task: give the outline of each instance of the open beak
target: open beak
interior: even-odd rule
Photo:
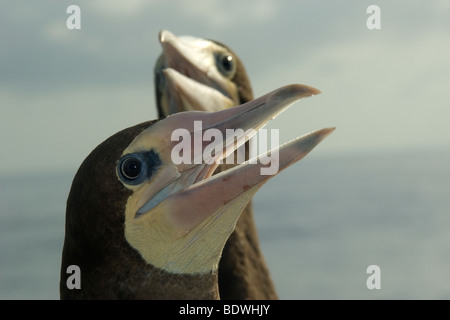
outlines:
[[[269,120],[274,118],[297,100],[320,93],[317,89],[302,85],[291,85],[279,89],[247,103],[233,108],[217,112],[185,112],[172,115],[154,125],[159,136],[170,136],[172,141],[164,151],[160,150],[168,159],[170,153],[171,164],[161,170],[167,173],[163,183],[158,183],[157,188],[149,187],[151,191],[147,193],[147,201],[138,209],[136,218],[154,210],[164,212],[170,212],[170,218],[182,231],[183,235],[210,216],[225,209],[232,201],[234,207],[244,208],[258,188],[268,180],[272,175],[261,174],[264,166],[260,161],[253,159],[214,176],[212,174],[221,161],[255,135]],[[335,128],[329,128],[313,132],[296,139],[271,152],[272,159],[277,165],[278,172],[302,158],[307,154]]]
[[[125,235],[127,239],[142,255],[150,263],[171,272],[180,273],[190,273],[207,272],[217,269],[223,246],[233,231],[242,211],[259,188],[273,175],[306,156],[315,146],[335,129],[329,128],[312,132],[283,145],[256,159],[251,159],[213,176],[212,174],[219,163],[250,139],[267,123],[299,99],[317,94],[319,90],[303,85],[290,85],[277,90],[237,107],[216,112],[206,112],[196,111],[176,113],[153,124],[136,137],[124,153],[151,151],[159,156],[160,160],[154,174],[138,186],[130,186],[134,191],[128,200],[126,207]],[[263,172],[267,163],[263,159],[270,158],[277,170],[268,174]]]

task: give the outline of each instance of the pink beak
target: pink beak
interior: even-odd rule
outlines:
[[[210,217],[221,217],[228,214],[234,216],[231,220],[235,222],[244,208],[258,189],[274,175],[261,175],[261,169],[267,166],[258,161],[247,161],[212,177],[213,171],[225,157],[252,137],[257,131],[299,99],[321,93],[316,89],[302,85],[290,85],[276,90],[252,101],[236,107],[216,112],[183,112],[172,115],[155,124],[162,136],[173,136],[174,131],[178,129],[180,133],[184,133],[183,140],[189,139],[190,157],[183,162],[173,161],[170,171],[178,173],[167,178],[166,182],[158,184],[159,188],[148,193],[148,198],[140,208],[136,218],[150,211],[161,209],[169,214],[168,219],[185,234]],[[281,146],[270,153],[279,155],[271,159],[276,162],[279,172],[306,156],[310,151],[332,132],[335,128],[326,128],[305,135]],[[208,130],[225,138],[206,141],[205,136]],[[173,159],[173,148],[181,143],[179,137],[173,141],[169,151]],[[242,131],[229,139],[225,139],[232,128],[235,132]],[[209,156],[206,162],[205,153]]]

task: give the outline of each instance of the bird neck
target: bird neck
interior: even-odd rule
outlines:
[[[128,246],[120,246],[116,249],[121,252],[109,251],[102,251],[89,248],[78,248],[74,250],[66,244],[62,260],[60,291],[61,299],[103,299],[136,300],[153,299],[158,300],[181,299],[191,299],[214,300],[219,299],[218,277],[217,270],[204,273],[185,274],[172,273],[145,262],[137,251]],[[66,271],[70,265],[78,265],[80,272],[81,288],[69,288],[67,284],[70,279],[70,274]]]
[[[218,274],[217,271],[203,274],[177,274],[169,273],[161,269],[159,269],[154,271],[152,278],[148,284],[149,289],[142,293],[142,296],[138,297],[144,299],[172,299],[179,300],[183,299],[192,300],[219,300]],[[159,285],[158,292],[152,292],[151,288],[155,288]]]

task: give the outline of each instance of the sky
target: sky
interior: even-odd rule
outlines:
[[[115,132],[138,123],[156,118],[153,78],[153,66],[161,51],[157,33],[164,28],[178,35],[188,35],[213,39],[226,44],[238,54],[247,69],[256,97],[285,85],[295,83],[311,85],[321,90],[323,94],[298,102],[267,126],[280,129],[280,143],[310,131],[332,126],[337,130],[312,153],[319,157],[412,149],[449,148],[450,141],[450,2],[445,0],[349,1],[302,1],[220,0],[156,1],[133,0],[123,1],[0,1],[0,174],[23,174],[70,170],[74,172],[91,150]],[[81,30],[69,30],[66,25],[68,5],[77,4],[81,10]],[[370,16],[365,10],[374,3],[380,7],[380,29],[369,30],[366,23]]]

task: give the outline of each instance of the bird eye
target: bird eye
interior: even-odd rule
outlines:
[[[225,76],[229,78],[233,77],[236,70],[236,65],[234,57],[230,54],[219,54],[217,57],[217,63],[219,71]]]
[[[158,154],[155,151],[151,150],[147,152],[141,152],[128,154],[124,156],[120,159],[116,168],[118,176],[123,183],[130,185],[137,185],[142,183],[146,179],[150,179],[153,174],[161,166],[161,161]]]
[[[140,176],[142,168],[142,164],[140,160],[134,157],[129,157],[124,159],[123,159],[120,165],[120,171],[123,177],[129,180],[134,180],[138,178]]]

